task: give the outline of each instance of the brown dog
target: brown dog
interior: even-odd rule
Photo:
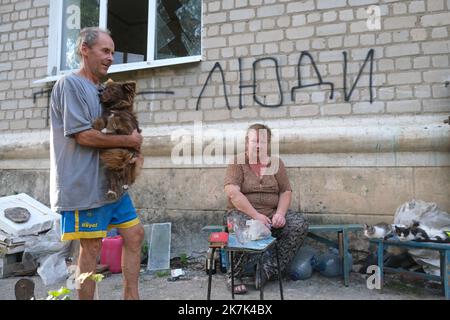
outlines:
[[[102,116],[94,121],[93,128],[107,134],[126,135],[130,135],[136,129],[140,132],[137,118],[133,111],[133,105],[136,92],[136,82],[127,82],[121,83],[108,80],[103,90],[100,94],[100,99],[103,106],[103,112]],[[142,163],[138,161],[139,154],[132,149],[118,148],[101,150],[100,157],[102,162],[106,170],[106,176],[109,184],[107,195],[110,200],[118,199],[134,182],[141,169]]]

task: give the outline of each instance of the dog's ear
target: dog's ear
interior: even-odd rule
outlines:
[[[122,85],[123,89],[128,93],[134,95],[136,92],[136,82],[134,81],[127,81],[129,82],[124,82]]]

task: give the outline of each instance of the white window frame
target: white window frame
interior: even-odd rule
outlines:
[[[156,0],[148,0],[148,26],[147,49],[147,61],[122,64],[116,64],[111,66],[108,71],[109,74],[128,71],[174,65],[202,61],[203,54],[203,0],[201,0],[201,33],[200,50],[201,54],[193,56],[165,59],[155,60],[156,15]],[[62,17],[63,1],[59,0],[49,0],[49,25],[48,48],[48,57],[47,78],[37,80],[33,83],[42,83],[56,81],[64,75],[72,73],[79,69],[65,70],[60,70],[61,64],[61,47]],[[99,28],[107,28],[107,10],[108,0],[100,0],[99,17]],[[56,75],[52,73],[56,67]]]

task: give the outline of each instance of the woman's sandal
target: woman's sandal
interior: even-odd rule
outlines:
[[[235,279],[234,288],[234,294],[243,294],[247,293],[247,289],[245,284],[241,281],[237,280],[237,282]],[[231,289],[231,280],[228,280],[227,282],[227,286],[230,291]]]

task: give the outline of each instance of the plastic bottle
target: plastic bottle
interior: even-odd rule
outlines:
[[[310,247],[301,247],[297,252],[291,263],[289,264],[288,269],[288,273],[291,279],[295,281],[298,280],[303,280],[307,279],[311,277],[313,272],[313,268],[317,262],[315,257],[317,254],[315,250]]]
[[[220,255],[219,259],[220,263],[220,271],[223,273],[227,273],[228,265],[228,254],[225,249],[220,249]]]
[[[113,273],[122,273],[121,265],[121,261],[122,251],[123,240],[121,236],[108,237],[102,240],[102,245],[100,263],[105,264],[109,266],[109,270]]]
[[[339,255],[339,251],[334,248],[330,248],[328,253],[321,254],[317,259],[317,263],[316,268],[321,274],[327,277],[334,277],[339,276],[343,274],[342,259]],[[352,258],[351,254],[347,251],[347,256],[350,262],[350,265],[352,265]]]

